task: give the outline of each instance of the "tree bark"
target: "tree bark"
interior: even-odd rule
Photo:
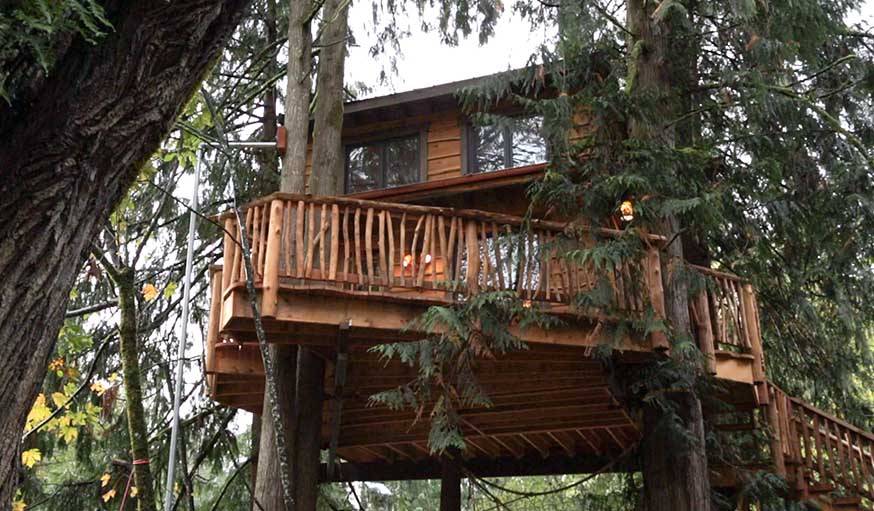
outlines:
[[[305,19],[310,13],[311,2],[289,2],[287,85],[285,102],[286,152],[282,164],[280,180],[280,191],[301,193],[305,191],[306,150],[309,127],[309,117],[311,54],[310,22]],[[289,465],[287,477],[292,483],[292,493],[296,493],[297,483],[296,456],[298,416],[296,404],[297,357],[298,351],[297,347],[272,345],[268,348],[275,362],[275,374],[272,375],[281,398],[279,405],[284,427]],[[277,456],[274,425],[272,420],[266,418],[261,421],[261,435],[254,497],[266,511],[296,511],[286,508],[281,494],[280,467]],[[265,393],[263,408],[265,414],[270,408],[269,395]],[[304,509],[297,505],[295,498],[295,509]]]
[[[62,323],[68,296],[90,240],[135,178],[144,161],[159,144],[235,26],[248,2],[244,0],[177,1],[146,0],[138,2],[110,2],[106,11],[114,27],[94,46],[78,37],[56,55],[56,63],[49,74],[38,74],[10,106],[0,101],[0,266],[0,358],[5,364],[0,376],[0,497],[0,511],[10,508],[20,459],[19,442],[27,413],[35,398]]]
[[[348,12],[349,4],[342,0],[326,0],[323,9],[323,21],[320,28],[318,74],[317,72],[312,155],[313,170],[310,176],[310,193],[317,195],[335,195],[343,192],[344,186],[345,150],[343,150],[342,139],[344,88],[344,75],[348,26]]]
[[[298,351],[296,396],[297,438],[295,468],[296,477],[295,496],[296,511],[315,511],[318,496],[321,435],[325,365],[324,361],[311,350],[301,346]]]
[[[125,405],[134,475],[134,483],[138,490],[137,507],[138,511],[155,511],[155,505],[153,481],[149,464],[148,431],[143,404],[143,396],[140,375],[136,307],[135,271],[131,268],[122,268],[117,270],[113,277],[118,291],[120,317],[119,328],[119,343],[125,394]]]
[[[294,471],[297,434],[293,407],[295,395],[297,349],[293,346],[281,346],[271,345],[270,349],[274,362],[275,371],[274,375],[280,406],[290,471],[288,475],[294,492]],[[279,511],[286,510],[280,476],[281,468],[276,450],[276,433],[272,419],[268,416],[261,419],[259,455],[257,473],[254,490],[254,497],[265,511]],[[270,407],[269,397],[265,391],[263,414],[269,413]]]
[[[310,14],[311,2],[303,1],[292,1],[289,5],[288,45],[287,84],[285,103],[285,126],[287,130],[287,140],[286,153],[283,163],[280,184],[280,191],[297,192],[305,192],[305,168],[306,150],[309,127],[309,107],[311,92],[311,43],[310,22],[307,18]]]
[[[663,420],[666,412],[660,406],[644,405],[642,453],[644,484],[644,497],[647,511],[708,511],[710,507],[710,488],[705,448],[704,427],[700,401],[691,389],[696,374],[689,374],[685,384],[686,391],[669,397],[687,435],[675,431]],[[672,126],[664,126],[661,121],[677,118],[683,78],[675,72],[678,68],[695,65],[673,50],[678,46],[674,28],[679,22],[673,19],[676,13],[654,13],[660,4],[643,0],[631,0],[626,4],[629,33],[628,91],[645,105],[652,105],[647,114],[634,118],[630,124],[630,137],[652,144],[669,148],[675,147],[677,134]],[[668,266],[664,271],[667,318],[675,338],[691,338],[691,325],[688,307],[688,292],[686,284],[677,271],[684,261],[680,222],[672,215],[664,219],[663,232],[671,242],[666,249]],[[672,168],[666,168],[664,172],[677,172]]]

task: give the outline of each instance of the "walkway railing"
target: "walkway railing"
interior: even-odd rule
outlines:
[[[775,385],[769,385],[772,402],[769,406],[769,421],[772,435],[772,454],[778,473],[791,475],[802,492],[811,492],[811,487],[819,487],[820,491],[830,490],[830,486],[838,487],[848,494],[857,494],[874,502],[874,435],[853,426],[796,398],[789,396]]]

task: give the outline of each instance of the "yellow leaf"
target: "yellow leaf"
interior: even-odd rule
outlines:
[[[109,382],[113,383],[117,381],[119,378],[119,376],[117,372],[114,372],[110,374],[108,378],[107,378]]]
[[[51,394],[52,400],[57,407],[61,407],[66,403],[68,399],[66,395],[60,392],[55,392]]]
[[[105,385],[100,382],[94,382],[90,387],[92,391],[96,393],[98,396],[102,396],[106,389]]]
[[[69,444],[78,437],[78,428],[70,426],[61,428],[62,435],[65,442]]]
[[[135,486],[131,486],[129,493],[130,496],[132,497],[136,497],[138,493],[138,488]]]
[[[41,460],[41,453],[38,448],[34,448],[22,452],[21,456],[22,464],[29,468],[31,468],[37,463]]]
[[[103,502],[107,502],[111,499],[116,495],[116,489],[112,489],[102,495]]]
[[[12,511],[25,511],[27,506],[26,502],[22,500],[15,500],[12,504]]]
[[[63,358],[56,358],[49,363],[48,368],[51,371],[59,371],[63,369],[65,365],[64,360]]]
[[[100,478],[101,482],[101,487],[105,487],[110,481],[112,476],[108,473],[104,473]]]
[[[142,295],[146,301],[151,301],[158,297],[158,291],[154,285],[150,283],[146,283],[142,289]]]
[[[27,429],[31,428],[51,415],[51,410],[46,405],[46,399],[44,394],[40,393],[37,397],[27,417]]]

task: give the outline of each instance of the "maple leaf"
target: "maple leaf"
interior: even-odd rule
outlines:
[[[158,292],[155,286],[150,283],[146,283],[142,289],[142,295],[146,301],[151,301],[158,297]]]
[[[12,507],[11,511],[25,511],[27,507],[27,506],[26,502],[22,500],[16,500],[12,502]]]
[[[28,430],[51,415],[51,410],[46,405],[46,398],[44,394],[40,393],[37,397],[26,419]]]
[[[136,497],[138,494],[138,488],[135,486],[131,486],[129,493],[130,496],[132,497]]]
[[[61,392],[55,392],[51,394],[52,400],[57,407],[61,407],[61,406],[65,405],[68,400],[67,396]]]
[[[42,456],[40,451],[36,448],[32,448],[21,453],[22,464],[31,469],[34,465],[40,461]]]
[[[100,479],[101,483],[101,487],[105,487],[109,483],[111,479],[111,475],[108,473],[104,473],[101,477]]]

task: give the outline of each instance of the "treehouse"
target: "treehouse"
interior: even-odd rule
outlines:
[[[430,334],[416,320],[431,307],[467,303],[483,293],[498,291],[557,320],[549,327],[511,322],[508,331],[526,342],[529,349],[476,361],[476,373],[493,406],[459,410],[467,447],[461,454],[465,468],[481,476],[495,476],[593,472],[640,439],[640,416],[626,408],[622,391],[593,351],[608,346],[613,359],[630,367],[663,356],[669,345],[661,332],[643,333],[627,324],[664,317],[666,304],[662,283],[665,238],[643,235],[641,256],[610,267],[574,263],[559,256],[557,247],[583,247],[621,234],[608,228],[572,229],[558,218],[522,218],[528,207],[524,187],[543,173],[547,147],[540,134],[542,119],[521,116],[502,126],[474,126],[461,114],[454,93],[464,82],[349,103],[345,110],[346,177],[342,196],[318,196],[275,193],[246,205],[242,226],[230,212],[219,217],[225,228],[223,265],[212,268],[206,371],[213,400],[260,414],[264,397],[264,375],[246,283],[241,236],[249,241],[258,302],[268,343],[305,345],[326,361],[321,443],[342,461],[337,472],[323,467],[322,480],[375,480],[441,477],[441,464],[429,453],[427,419],[417,421],[415,412],[368,405],[369,396],[413,380],[416,369],[396,361],[386,362],[369,349],[378,344],[416,341]],[[827,509],[858,509],[874,501],[874,436],[785,394],[766,379],[755,289],[738,277],[708,268],[692,266],[702,284],[688,308],[696,341],[723,392],[722,398],[736,407],[730,422],[713,417],[719,431],[726,434],[762,429],[771,441],[750,450],[770,452],[765,465],[788,479],[795,497],[816,499]],[[740,484],[738,470],[717,466],[712,469],[713,486],[730,489]],[[574,298],[599,288],[606,289],[605,302],[584,305]],[[591,128],[580,115],[574,137]],[[612,470],[634,470],[633,466],[618,464]]]

